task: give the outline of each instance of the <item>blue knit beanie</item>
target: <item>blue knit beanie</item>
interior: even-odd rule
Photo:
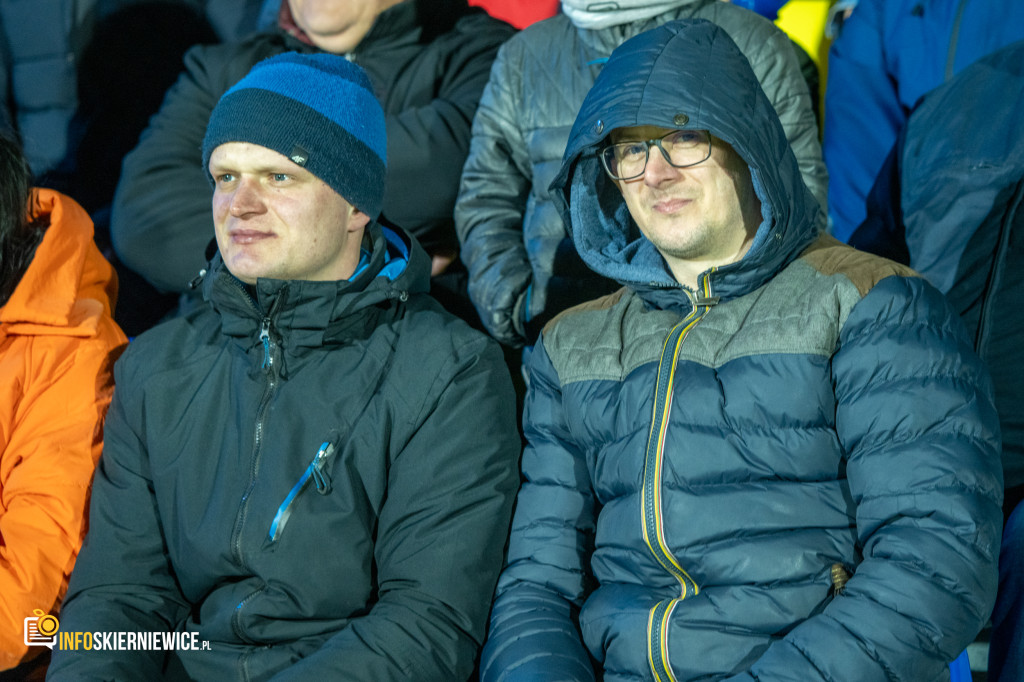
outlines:
[[[386,134],[383,110],[364,71],[343,57],[327,53],[307,54],[289,52],[272,57],[256,64],[249,73],[223,95],[211,114],[202,146],[203,167],[208,171],[210,156],[216,147],[226,142],[249,142],[279,152],[323,181],[356,208],[376,219],[380,214],[386,175]]]

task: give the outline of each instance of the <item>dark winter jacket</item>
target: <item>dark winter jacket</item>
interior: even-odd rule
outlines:
[[[1024,38],[1024,2],[1002,0],[860,0],[829,52],[823,150],[830,174],[829,211],[833,235],[845,242],[865,217],[865,200],[907,117],[924,94],[947,81],[971,63],[1005,45]]]
[[[443,311],[426,294],[429,266],[425,252],[408,237],[384,233],[372,223],[373,250],[368,268],[349,282],[259,280],[252,295],[217,262],[202,285],[210,306],[137,337],[116,367],[116,391],[107,424],[107,439],[94,485],[89,532],[60,617],[62,631],[186,631],[211,644],[209,651],[56,651],[49,672],[54,679],[150,680],[184,674],[198,680],[465,680],[473,669],[501,559],[517,477],[518,436],[511,382],[496,344]]]
[[[908,263],[946,295],[967,325],[977,351],[992,370],[1002,428],[1004,475],[1007,488],[1024,486],[1024,360],[1019,349],[1024,327],[1021,290],[1024,278],[1024,146],[1024,41],[1018,41],[970,66],[945,85],[931,92],[911,115],[868,200],[868,218],[849,240],[852,245]]]
[[[579,107],[612,50],[626,39],[674,18],[705,18],[721,26],[742,49],[782,121],[806,181],[824,207],[827,183],[812,102],[789,38],[764,17],[718,0],[678,0],[678,6],[655,18],[593,30],[577,29],[564,14],[530,26],[509,40],[499,52],[473,124],[473,134],[455,213],[456,225],[469,275],[469,293],[485,326],[501,342],[514,347],[534,342],[542,325],[565,308],[613,291],[618,285],[589,271],[579,258],[547,189],[557,170]]]
[[[828,680],[832,682],[948,679],[948,665],[980,631],[993,605],[1000,520],[999,434],[988,375],[942,295],[909,269],[851,249],[820,233],[822,214],[801,179],[777,118],[741,53],[723,31],[706,22],[675,22],[629,41],[613,55],[582,107],[554,187],[571,222],[574,241],[591,268],[626,285],[611,296],[568,310],[546,327],[531,359],[531,385],[524,421],[528,441],[506,568],[501,577],[482,663],[483,680],[592,680],[591,656],[606,682],[645,680]],[[698,292],[678,285],[653,245],[640,236],[617,189],[605,175],[594,153],[613,128],[642,124],[670,127],[681,117],[728,143],[749,165],[764,219],[745,258],[700,274]]]
[[[388,179],[383,211],[384,218],[415,235],[428,252],[457,245],[452,214],[461,171],[469,145],[470,123],[499,45],[515,31],[511,27],[458,0],[409,0],[383,12],[367,35],[348,56],[365,69],[385,110],[388,142]],[[211,190],[203,170],[199,151],[209,116],[219,97],[258,61],[289,50],[316,52],[315,48],[279,29],[234,43],[195,48],[185,57],[185,70],[142,135],[138,146],[126,157],[113,206],[111,230],[115,250],[123,262],[163,291],[183,291],[204,265],[212,221],[210,204]]]

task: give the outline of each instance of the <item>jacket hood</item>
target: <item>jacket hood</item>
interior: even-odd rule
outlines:
[[[84,209],[72,199],[53,190],[37,188],[33,190],[37,216],[48,222],[48,227],[27,269],[6,304],[0,308],[0,321],[6,334],[83,336],[93,336],[102,317],[110,317],[117,297],[117,279],[113,269],[93,242],[93,223]]]
[[[245,285],[228,271],[219,254],[215,255],[202,284],[203,296],[221,316],[224,334],[243,340],[243,346],[254,341],[262,319],[270,318],[277,333],[281,334],[286,346],[294,351],[323,345],[352,327],[367,322],[360,312],[389,301],[406,301],[410,295],[429,291],[430,259],[419,244],[402,230],[371,221],[367,227],[362,258],[355,274],[349,280],[333,281],[280,280],[259,278],[252,288]]]
[[[678,286],[658,250],[640,232],[615,184],[605,174],[596,153],[615,128],[648,125],[680,129],[705,129],[731,145],[750,168],[754,189],[762,204],[762,221],[749,252],[741,261],[716,269],[712,276],[715,297],[730,298],[751,291],[769,279],[815,238],[824,224],[824,214],[803,181],[795,158],[774,109],[761,88],[750,64],[724,30],[702,19],[675,20],[630,39],[615,50],[587,96],[574,123],[559,172],[550,188],[580,255],[591,269],[643,293]]]

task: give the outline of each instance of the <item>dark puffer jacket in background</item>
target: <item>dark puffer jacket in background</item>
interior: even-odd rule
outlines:
[[[89,531],[60,617],[62,630],[86,632],[194,632],[210,651],[55,651],[49,674],[54,679],[152,680],[157,679],[242,680],[454,681],[469,677],[481,641],[506,538],[520,446],[511,382],[496,343],[443,311],[426,294],[430,261],[414,241],[371,224],[373,249],[368,268],[349,282],[258,280],[254,296],[217,261],[202,288],[212,305],[157,327],[135,339],[115,369],[116,386],[103,454],[94,484]]]
[[[592,680],[591,657],[598,662],[604,682],[688,680],[862,682],[948,680],[948,666],[983,627],[994,603],[1002,489],[998,424],[989,377],[957,317],[937,290],[907,268],[857,251],[821,234],[825,216],[803,182],[777,117],[742,54],[724,31],[707,22],[674,22],[629,41],[612,56],[580,111],[555,186],[580,253],[592,269],[625,285],[618,293],[566,311],[545,328],[530,360],[531,390],[526,403],[522,486],[482,661],[483,681]],[[674,128],[681,116],[729,144],[749,166],[764,220],[743,259],[702,272],[697,292],[678,285],[652,243],[641,236],[615,184],[605,174],[595,153],[613,129],[643,124]],[[837,563],[853,575],[838,594],[830,574]]]
[[[850,238],[851,245],[910,264],[947,296],[973,336],[976,349],[992,370],[1002,428],[1004,473],[1009,501],[1007,515],[1024,494],[1024,360],[1019,347],[1024,334],[1024,318],[1019,313],[1024,295],[1024,111],[1024,41],[1018,41],[971,65],[946,84],[929,93],[910,117],[868,199],[868,218]]]

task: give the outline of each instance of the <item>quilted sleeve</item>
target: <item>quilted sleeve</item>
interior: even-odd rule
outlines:
[[[863,681],[939,679],[945,666],[960,654],[982,628],[992,608],[996,591],[1002,493],[999,428],[988,372],[973,351],[960,322],[938,291],[919,277],[887,277],[852,308],[833,359],[837,433],[846,455],[849,487],[856,510],[857,542],[863,557],[845,588],[820,614],[806,620],[770,647],[749,670],[731,680],[854,680]]]
[[[524,430],[529,443],[522,460],[523,482],[517,498],[517,506],[512,526],[507,565],[501,576],[492,613],[489,636],[482,655],[480,679],[484,682],[557,682],[594,680],[593,668],[581,640],[576,615],[591,585],[588,562],[594,546],[595,501],[584,456],[573,442],[560,404],[561,396],[558,380],[541,340],[531,356],[531,382],[524,415]]]
[[[521,77],[514,40],[502,47],[495,62],[474,119],[469,154],[463,170],[455,217],[462,258],[469,272],[469,293],[483,323],[490,334],[505,345],[520,346],[524,343],[523,310],[527,290],[532,280],[532,270],[523,235],[523,222],[532,181],[526,143],[517,124],[517,108],[527,105],[521,99]]]

